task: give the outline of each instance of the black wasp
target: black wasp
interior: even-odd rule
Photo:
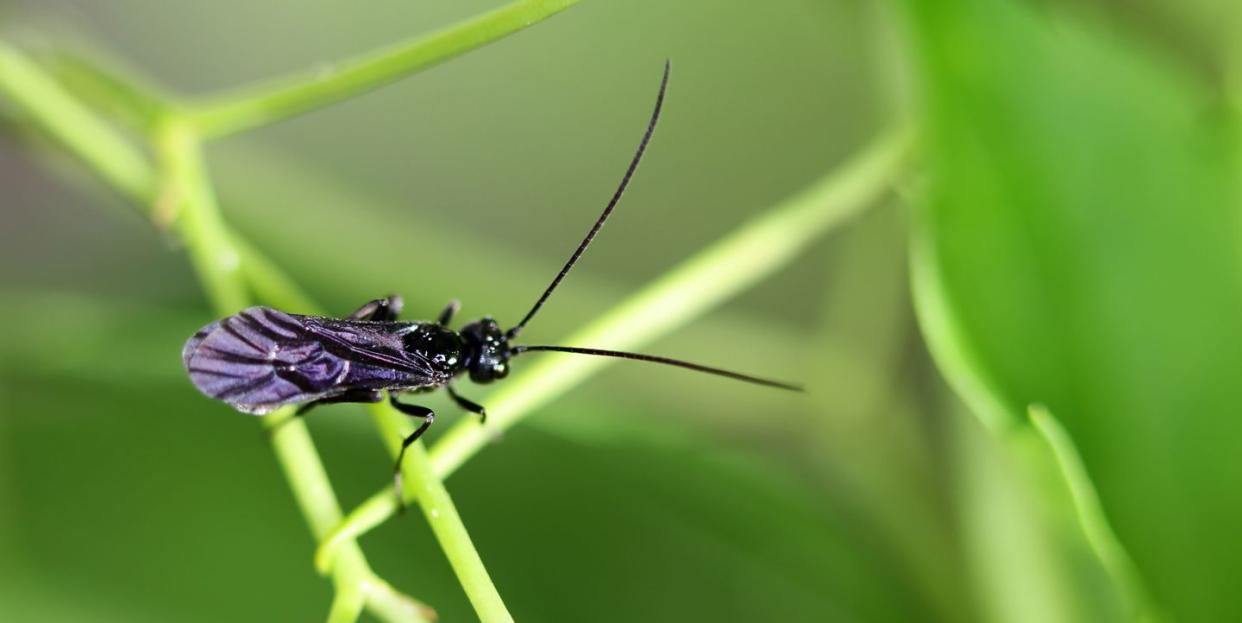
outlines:
[[[265,307],[253,307],[203,327],[188,340],[181,355],[192,382],[203,394],[223,401],[241,412],[260,415],[289,404],[301,404],[300,414],[320,403],[379,403],[386,389],[391,405],[403,413],[423,420],[420,426],[404,439],[396,464],[398,474],[405,449],[425,432],[435,418],[431,408],[398,402],[397,393],[423,392],[445,387],[452,400],[463,409],[486,418],[484,407],[456,393],[452,381],[466,372],[474,383],[488,383],[507,376],[511,357],[534,351],[554,351],[656,362],[782,389],[801,390],[798,386],[658,356],[578,347],[516,345],[512,344],[593,240],[624,192],[650,140],[660,114],[670,69],[666,62],[655,107],[638,148],[611,200],[573,254],[523,319],[505,331],[490,316],[465,325],[459,332],[448,327],[459,305],[451,302],[433,322],[397,321],[403,302],[397,295],[371,301],[344,319],[291,314]]]

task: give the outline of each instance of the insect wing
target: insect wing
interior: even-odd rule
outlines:
[[[404,352],[400,344],[400,337],[373,328],[374,322],[311,317],[306,320],[305,331],[316,338],[330,350],[351,361],[401,372],[415,379],[425,378],[429,380],[436,376],[426,359],[416,353]]]
[[[224,401],[242,412],[264,414],[282,405],[307,402],[339,391],[337,386],[349,373],[349,363],[324,349],[323,345],[305,330],[298,318],[269,308],[255,307],[206,326],[189,339],[183,350],[183,361],[193,384],[206,395]]]

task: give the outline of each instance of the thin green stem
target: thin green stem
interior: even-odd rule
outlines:
[[[374,577],[360,583],[366,600],[367,609],[382,620],[409,623],[422,623],[428,621],[435,621],[437,617],[436,612],[422,603],[407,596],[396,590],[381,578]]]
[[[419,443],[409,448],[402,470],[404,486],[410,498],[418,500],[421,508],[470,601],[483,622],[512,621],[497,590],[491,580],[446,489],[431,467],[423,444]],[[260,255],[250,256],[253,250],[243,247],[247,275],[259,296],[285,309],[299,309],[307,313],[315,313],[318,308],[277,266]],[[372,408],[376,425],[393,456],[399,452],[400,442],[411,430],[406,418],[382,403]],[[316,568],[324,575],[332,572],[337,543],[354,541],[336,534],[331,548],[318,547],[315,559]],[[292,415],[291,410],[267,416],[273,426],[281,428],[301,422],[286,422]],[[344,595],[338,593],[338,601],[334,603],[334,610],[348,611]],[[412,607],[408,603],[390,600],[399,611],[406,612]],[[385,591],[377,590],[372,594],[383,595]]]
[[[365,603],[365,598],[360,589],[353,587],[349,587],[342,590],[338,590],[335,595],[327,619],[328,623],[351,623],[357,620],[360,616]]]
[[[328,105],[378,87],[505,37],[543,20],[575,4],[579,0],[521,0],[439,31],[354,60],[319,68],[306,74],[282,78],[214,98],[191,108],[190,117],[197,128],[206,136],[217,137],[268,124]]]
[[[229,233],[220,218],[202,159],[200,140],[191,126],[172,117],[161,128],[157,140],[169,191],[161,195],[161,201],[173,201],[180,204],[178,226],[192,259],[218,315],[228,315],[249,304],[249,296],[244,281],[240,254],[233,245],[234,235]],[[303,421],[286,421],[293,409],[287,408],[272,419],[286,422],[270,436],[273,448],[296,499],[314,534],[320,538],[341,521],[341,511],[327,474]],[[348,543],[332,573],[338,594],[329,617],[333,621],[353,621],[365,602],[363,584],[373,582],[375,577],[356,543]]]
[[[102,114],[143,132],[149,136],[156,130],[159,122],[174,108],[172,97],[128,71],[122,71],[115,68],[116,62],[107,65],[101,58],[108,55],[95,50],[88,56],[60,51],[54,51],[35,58],[67,90],[85,104]]]
[[[904,173],[913,145],[913,132],[904,126],[885,133],[853,160],[807,189],[700,252],[566,341],[570,344],[615,349],[633,349],[677,329],[789,263],[813,241],[873,203]],[[443,436],[430,452],[431,464],[437,477],[445,478],[492,439],[537,408],[612,363],[612,359],[546,355],[489,397],[487,426],[473,419],[462,420]],[[338,542],[353,539],[386,520],[398,509],[390,491],[380,490],[365,501],[321,545],[316,560],[326,560]]]
[[[491,579],[447,491],[430,462],[427,451],[421,441],[409,446],[404,456],[402,468],[403,496],[418,500],[421,509],[476,613],[483,623],[512,623],[512,618]],[[409,419],[383,402],[371,407],[373,418],[392,455],[397,456],[402,441],[412,430]],[[389,491],[390,498],[396,497]]]
[[[146,203],[157,183],[156,174],[143,152],[106,124],[98,120],[93,113],[66,92],[63,88],[19,51],[0,40],[0,91],[16,104],[26,116],[110,185],[135,202]]]
[[[332,528],[342,514],[326,472],[304,423],[297,419],[287,423],[272,433],[271,442],[277,458],[296,500],[314,535],[320,537]],[[333,616],[338,616],[341,608],[365,596],[363,586],[377,581],[357,543],[352,541],[343,544],[340,560],[333,570],[333,579],[338,598],[334,599]]]
[[[203,164],[199,139],[192,127],[174,116],[167,120],[159,132],[157,142],[165,188],[157,200],[160,205],[156,210],[169,209],[180,216],[177,224],[199,278],[218,315],[229,315],[247,306],[249,298],[242,276],[240,256],[225,228]]]
[[[245,277],[250,288],[267,302],[289,312],[307,314],[322,313],[319,306],[274,262],[243,237],[230,231],[230,238],[235,249],[240,253]]]
[[[192,256],[198,253],[210,260],[233,257],[233,262],[201,264],[200,274],[207,273],[205,283],[210,289],[223,284],[237,288],[238,303],[247,301],[242,274],[234,272],[242,267],[241,252],[233,246],[233,239],[220,220],[207,185],[193,129],[174,121],[167,126],[164,153],[171,164],[168,179],[179,180],[179,189],[186,194],[188,205],[180,222]],[[445,488],[429,466],[425,449],[420,445],[410,449],[403,475],[417,496],[433,530],[472,604],[484,623],[512,621]],[[279,426],[272,440],[283,467],[315,534],[322,538],[341,521],[340,511],[330,486],[318,486],[329,481],[301,421],[291,420],[292,408],[268,417]],[[338,558],[332,570],[339,590],[329,620],[354,620],[364,601],[360,585],[373,576],[359,551],[349,558]],[[280,269],[248,247],[245,277],[263,289],[265,295],[313,311],[316,307]],[[385,405],[377,406],[377,425],[396,455],[403,418]],[[216,310],[221,316],[231,313],[241,306]]]

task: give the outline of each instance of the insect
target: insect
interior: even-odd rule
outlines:
[[[604,210],[557,275],[521,321],[505,331],[491,316],[466,324],[458,332],[449,327],[459,305],[452,301],[433,322],[397,320],[403,301],[398,295],[370,301],[345,318],[296,315],[265,307],[253,307],[203,327],[187,340],[181,356],[192,383],[205,395],[220,400],[245,413],[261,415],[286,405],[300,404],[299,415],[317,405],[329,403],[373,403],[382,401],[385,390],[394,409],[422,421],[403,441],[394,468],[399,490],[400,467],[406,449],[432,425],[435,415],[430,408],[398,401],[397,394],[426,392],[442,387],[460,408],[486,419],[484,407],[458,393],[452,382],[465,374],[475,383],[486,384],[507,377],[511,358],[529,352],[550,351],[619,358],[659,363],[782,389],[800,391],[799,386],[665,357],[590,348],[544,345],[518,345],[512,344],[591,243],[619,201],[643,155],[660,116],[669,77],[669,66],[666,62],[654,110],[639,145],[619,185]]]

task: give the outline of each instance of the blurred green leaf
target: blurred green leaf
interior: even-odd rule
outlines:
[[[1241,463],[1236,460],[1242,432],[1242,387],[1235,378],[1242,367],[1242,259],[1239,255],[1237,152],[1210,93],[1133,42],[1048,11],[1037,15],[1013,2],[970,1],[950,4],[908,2],[925,84],[932,190],[917,235],[924,248],[915,258],[915,271],[926,271],[935,285],[918,293],[952,317],[952,323],[924,323],[950,381],[964,368],[974,375],[973,386],[956,388],[984,421],[997,431],[1019,425],[1027,403],[1047,403],[1076,440],[1108,512],[1159,601],[1176,619],[1233,620],[1242,617],[1242,599],[1233,580],[1242,549],[1235,527],[1242,524]]]

